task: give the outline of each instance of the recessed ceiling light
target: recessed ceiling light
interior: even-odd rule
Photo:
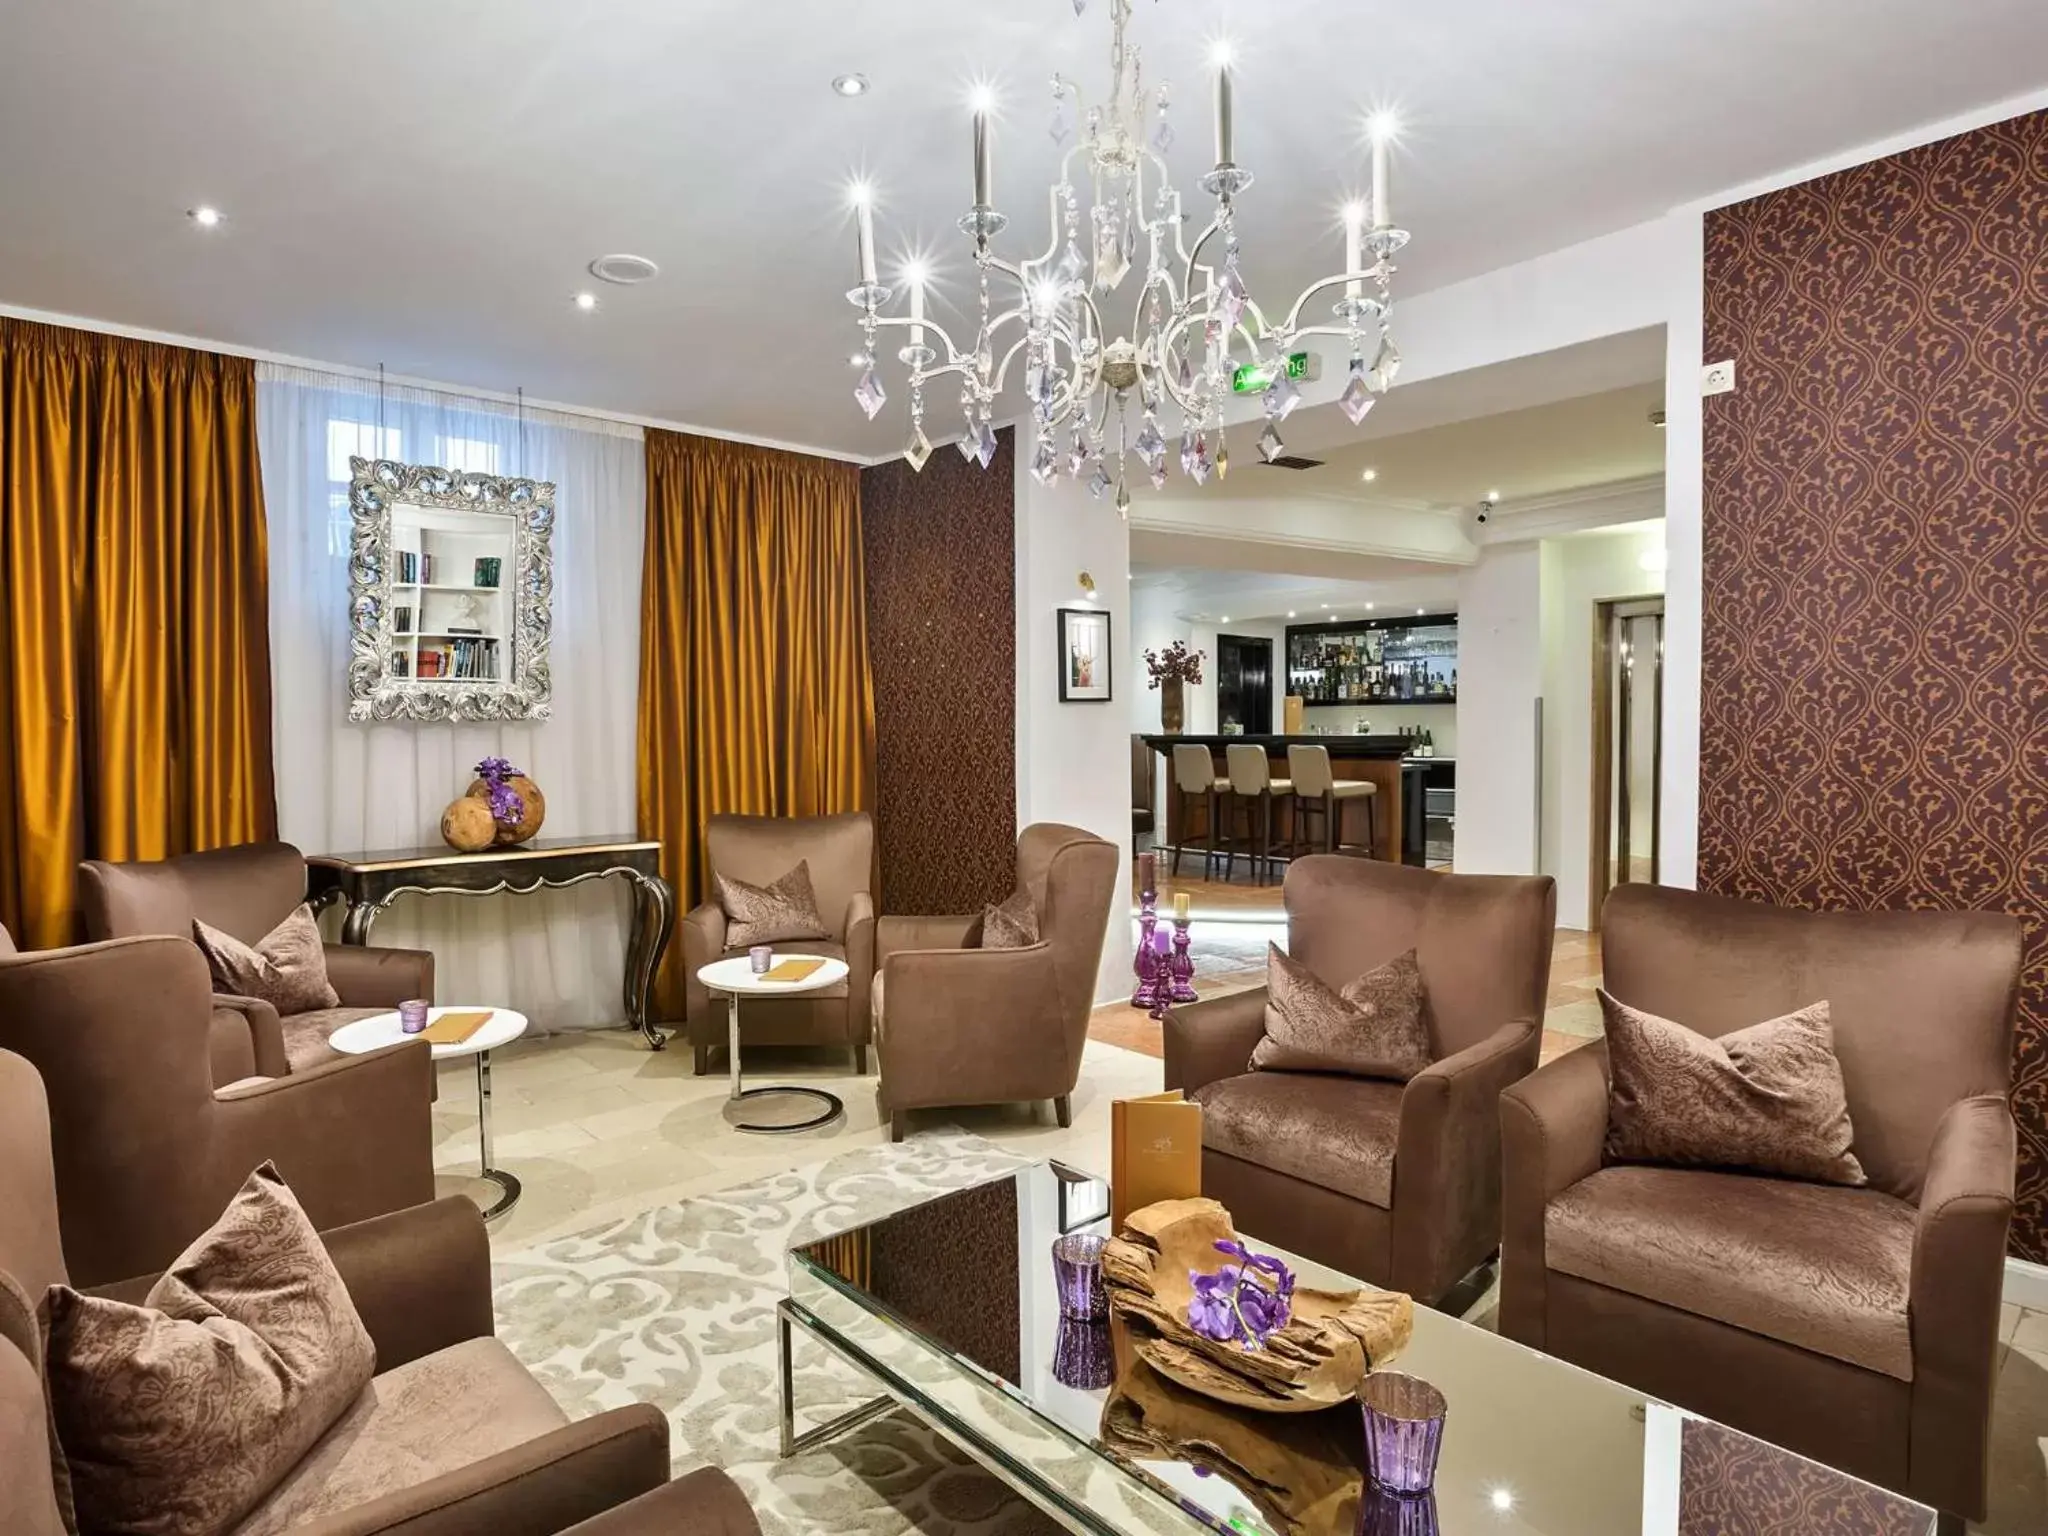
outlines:
[[[1369,483],[1376,481],[1378,473],[1376,468],[1369,467],[1363,470],[1361,478],[1364,482]]]
[[[1332,605],[1326,603],[1321,605],[1322,611],[1328,611]]]
[[[1426,610],[1422,607],[1417,607],[1414,613],[1418,616],[1423,616]]]
[[[870,87],[870,83],[865,75],[858,73],[847,73],[835,77],[832,82],[832,90],[841,97],[852,98],[866,94]]]
[[[1501,499],[1501,493],[1496,489],[1489,489],[1486,494],[1484,499],[1488,502],[1497,504]]]
[[[1290,609],[1286,614],[1287,618],[1292,619],[1296,617],[1296,612]]]
[[[1231,622],[1228,615],[1222,615],[1218,622],[1225,623]]]
[[[200,227],[210,229],[219,226],[225,218],[218,208],[202,204],[188,211],[188,217]]]
[[[596,294],[587,291],[577,293],[574,297],[574,304],[580,310],[585,312],[594,311],[598,304]]]
[[[1511,1512],[1515,1502],[1513,1493],[1507,1488],[1497,1487],[1490,1492],[1490,1503],[1495,1512],[1506,1513]]]
[[[1364,604],[1364,609],[1369,612],[1373,611],[1376,605],[1372,602],[1368,602]]]
[[[628,253],[613,253],[594,259],[587,269],[593,276],[607,283],[623,286],[630,286],[649,281],[658,276],[659,269],[656,263],[645,257]]]

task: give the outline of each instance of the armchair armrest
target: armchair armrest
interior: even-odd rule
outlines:
[[[322,1232],[323,1241],[375,1345],[377,1368],[381,1373],[466,1340],[494,1336],[490,1256],[484,1220],[474,1202],[454,1196]]]
[[[1056,971],[1049,943],[1016,949],[912,950],[891,953],[885,960],[885,1018],[881,1038],[881,1097],[889,1112],[928,1106],[1059,1097],[1072,1091],[1072,1075],[1063,1053]]]
[[[724,1470],[707,1466],[576,1526],[562,1536],[759,1536],[760,1526],[743,1492]]]
[[[727,922],[723,909],[714,903],[703,903],[687,913],[681,922],[682,962],[686,1021],[693,1041],[697,1039],[699,1029],[714,1029],[711,994],[697,978],[698,969],[722,957],[726,949]]]
[[[1497,1247],[1500,1234],[1501,1123],[1500,1094],[1535,1069],[1540,1045],[1540,1025],[1530,1018],[1507,1022],[1484,1040],[1432,1064],[1406,1085],[1402,1098],[1395,1168],[1391,1275],[1393,1287],[1433,1302]]]
[[[418,1040],[347,1058],[214,1098],[209,1151],[222,1201],[264,1160],[272,1160],[319,1229],[336,1227],[434,1200],[431,1118],[433,1075],[430,1047]]]
[[[1191,1093],[1211,1083],[1247,1074],[1253,1050],[1263,1036],[1267,988],[1261,987],[1168,1010],[1163,1025],[1164,1087]]]
[[[859,892],[849,901],[844,924],[844,941],[849,972],[848,987],[848,1020],[851,1043],[857,1048],[864,1048],[871,1039],[871,986],[875,963],[876,915],[870,893]]]
[[[298,1536],[470,1536],[478,1531],[498,1536],[553,1536],[663,1485],[669,1474],[669,1431],[661,1411],[648,1404],[635,1404],[587,1418],[457,1470],[293,1529]]]
[[[1989,1429],[2005,1256],[2015,1188],[2016,1130],[2006,1099],[1990,1094],[1956,1101],[1937,1124],[1917,1214],[1910,1274],[1909,1305],[1914,1363],[1912,1390],[1913,1476],[1930,1480],[1921,1498],[1974,1519],[1983,1516],[1989,1448]],[[1974,1468],[1975,1476],[1942,1476],[1943,1469]]]
[[[876,963],[879,968],[892,953],[923,950],[962,950],[970,947],[976,938],[982,914],[936,916],[887,916],[880,918],[876,926]]]
[[[395,1008],[399,1003],[417,998],[433,1002],[434,956],[426,951],[337,944],[323,945],[329,981],[339,996],[341,1006]]]
[[[1502,1158],[1502,1281],[1501,1326],[1504,1335],[1542,1349],[1547,1317],[1545,1237],[1545,1214],[1549,1200],[1601,1168],[1607,1122],[1608,1068],[1605,1041],[1596,1041],[1569,1052],[1503,1090],[1499,1100]]]
[[[216,1015],[229,1012],[241,1015],[250,1038],[252,1074],[267,1077],[281,1077],[289,1074],[290,1068],[282,1038],[280,1018],[274,1006],[265,1000],[229,994],[214,993],[212,1003]]]

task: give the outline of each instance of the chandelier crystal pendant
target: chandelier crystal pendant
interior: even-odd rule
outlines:
[[[883,314],[894,295],[876,274],[872,197],[864,185],[854,191],[861,282],[848,293],[863,334],[854,397],[872,420],[888,401],[879,370],[878,333],[904,327],[910,334],[896,356],[907,367],[911,431],[905,457],[920,471],[932,451],[924,422],[926,385],[957,374],[965,423],[959,451],[986,469],[994,454],[993,403],[1018,367],[1030,414],[1029,465],[1041,484],[1067,474],[1128,513],[1131,460],[1156,489],[1165,483],[1172,460],[1198,485],[1228,472],[1223,434],[1225,401],[1246,384],[1263,392],[1266,422],[1257,446],[1268,462],[1286,452],[1279,428],[1301,398],[1288,364],[1299,343],[1317,337],[1342,338],[1351,358],[1340,407],[1358,425],[1395,381],[1401,358],[1391,336],[1393,259],[1411,237],[1392,222],[1388,193],[1391,123],[1379,118],[1372,127],[1372,203],[1344,209],[1345,270],[1309,285],[1281,318],[1269,318],[1242,281],[1235,201],[1254,180],[1234,159],[1234,77],[1228,55],[1219,51],[1214,91],[1215,163],[1198,183],[1214,200],[1215,214],[1193,239],[1165,158],[1174,140],[1166,84],[1147,94],[1137,49],[1126,42],[1134,0],[1110,0],[1112,92],[1106,104],[1085,108],[1078,86],[1054,74],[1051,136],[1064,145],[1081,128],[1049,193],[1052,238],[1042,255],[1013,262],[997,256],[990,244],[1010,223],[993,201],[991,102],[977,99],[973,121],[973,204],[958,226],[973,241],[978,329],[967,349],[925,314],[925,272],[907,271],[908,315]],[[1339,288],[1330,321],[1307,323],[1304,313],[1315,296]]]

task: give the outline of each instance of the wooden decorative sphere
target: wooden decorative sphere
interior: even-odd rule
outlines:
[[[525,812],[515,827],[497,827],[495,841],[502,847],[526,842],[537,834],[545,815],[545,799],[536,784],[528,777],[521,775],[506,780],[507,785],[521,797]],[[488,787],[482,779],[476,779],[469,788],[468,795],[487,803]]]
[[[498,830],[487,805],[481,800],[465,795],[452,802],[445,810],[440,823],[441,835],[452,848],[464,853],[479,852],[493,845]]]

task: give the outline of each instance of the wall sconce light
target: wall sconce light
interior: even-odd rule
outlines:
[[[1084,570],[1078,573],[1077,584],[1084,601],[1094,601],[1097,595],[1096,581],[1088,571]]]

